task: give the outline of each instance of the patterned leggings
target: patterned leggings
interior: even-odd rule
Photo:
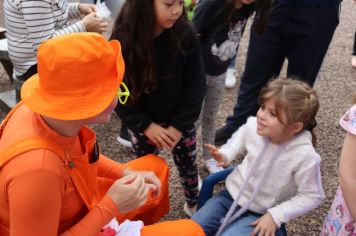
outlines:
[[[197,204],[198,194],[198,172],[196,160],[196,135],[195,128],[187,130],[183,132],[181,138],[172,151],[174,162],[179,172],[180,177],[180,181],[182,185],[188,206],[192,207]],[[131,136],[131,140],[136,156],[139,157],[143,156],[147,154],[158,154],[159,150],[157,148],[143,133],[139,132],[134,132],[131,130],[129,130]]]

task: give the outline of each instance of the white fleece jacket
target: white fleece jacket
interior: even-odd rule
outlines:
[[[268,138],[257,135],[257,122],[256,117],[250,117],[245,125],[241,126],[225,144],[218,150],[227,158],[228,164],[241,152],[245,150],[247,153],[244,159],[227,178],[226,183],[226,188],[235,200],[239,190],[243,184],[254,160],[260,156],[260,160],[251,176],[243,193],[238,203],[241,206],[247,203],[255,188],[258,184],[270,158],[275,158],[255,199],[248,208],[249,210],[263,214],[268,211],[272,216],[276,224],[280,227],[281,223],[285,223],[292,219],[304,214],[320,205],[325,196],[322,188],[320,170],[320,157],[312,145],[311,139],[311,135],[309,131],[303,131],[287,142],[284,150],[281,155],[274,157],[274,154],[280,145],[272,143]],[[259,155],[265,145],[268,145],[264,154]]]

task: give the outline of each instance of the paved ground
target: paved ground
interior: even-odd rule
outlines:
[[[321,105],[320,111],[317,118],[318,124],[316,131],[318,139],[318,145],[317,150],[320,154],[322,158],[322,174],[323,184],[326,194],[326,199],[320,207],[305,216],[293,221],[288,224],[288,231],[289,235],[318,235],[324,217],[330,205],[337,186],[337,171],[339,158],[345,133],[340,128],[338,124],[339,117],[350,107],[352,94],[356,94],[356,69],[352,69],[350,65],[350,56],[352,45],[354,32],[356,25],[356,3],[350,0],[344,0],[342,6],[340,20],[340,24],[337,29],[317,81],[315,87],[320,97]],[[95,127],[98,133],[100,143],[104,153],[122,162],[133,158],[131,151],[118,145],[116,141],[116,137],[119,131],[120,123],[116,116],[117,115],[113,115],[111,122],[105,126]],[[178,182],[177,173],[173,166],[172,159],[169,155],[164,154],[167,158],[169,165],[173,167],[170,181],[171,203],[172,208],[170,214],[165,217],[165,219],[175,219],[185,217],[182,208],[184,201],[180,186]],[[235,103],[237,88],[226,90],[226,96],[217,121],[218,125],[222,124],[227,115],[232,111],[232,107]],[[238,71],[242,72],[245,59],[245,55],[247,47],[248,33],[246,33],[241,46],[238,58]],[[0,92],[12,87],[1,66],[0,67]],[[2,6],[0,6],[0,26],[4,26],[3,17]],[[202,176],[206,175],[205,171],[202,167],[200,171]],[[1,120],[5,114],[0,111]]]

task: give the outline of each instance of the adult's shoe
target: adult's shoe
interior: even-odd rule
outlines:
[[[232,135],[232,134],[236,131],[232,130],[225,125],[226,126],[220,127],[220,128],[216,130],[215,137],[215,145],[220,145],[218,146],[225,144],[227,141]]]
[[[130,135],[127,128],[126,127],[122,127],[120,131],[120,135],[117,137],[117,141],[122,145],[129,148],[132,148],[132,144],[131,142]]]

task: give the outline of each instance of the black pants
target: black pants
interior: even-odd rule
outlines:
[[[25,73],[19,76],[17,76],[18,79],[22,81],[25,81],[32,76],[32,75],[37,74],[37,64],[36,64],[32,66],[25,72]]]
[[[179,172],[180,179],[184,192],[188,206],[191,207],[197,204],[198,198],[198,172],[196,158],[196,134],[194,126],[193,128],[184,131],[181,138],[172,151],[173,157],[174,162]],[[131,140],[136,156],[139,157],[149,154],[158,154],[159,151],[155,145],[142,133],[129,130]]]
[[[233,115],[228,117],[226,121],[227,128],[232,131],[236,130],[243,124],[244,124],[249,116],[255,115],[258,109],[258,98],[261,88],[273,77],[278,76],[280,72],[285,59],[288,59],[288,65],[287,74],[296,76],[313,86],[318,73],[327,50],[339,21],[340,4],[328,4],[312,6],[294,6],[284,5],[277,2],[272,7],[269,20],[266,31],[261,35],[257,35],[251,26],[250,38],[245,69],[241,79],[241,83],[236,105],[235,104]]]
[[[356,29],[355,32],[354,39],[353,50],[353,54],[352,55],[356,56]]]

